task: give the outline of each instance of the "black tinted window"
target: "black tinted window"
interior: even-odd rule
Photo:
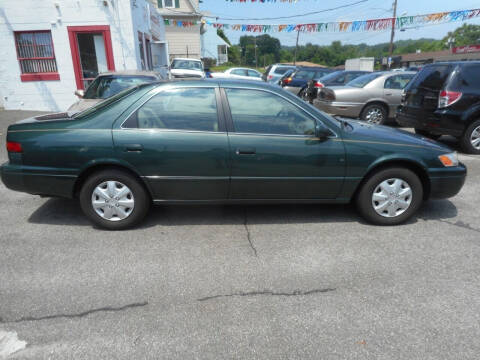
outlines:
[[[226,89],[227,95],[236,132],[245,133],[276,134],[295,135],[313,135],[315,132],[315,121],[303,111],[285,99],[272,93],[256,90],[232,89]]]
[[[450,74],[451,66],[447,65],[436,65],[425,67],[416,77],[412,86],[420,88],[427,90],[437,91],[441,90],[444,86],[446,80]]]
[[[294,78],[299,79],[309,80],[314,78],[315,74],[315,71],[309,70],[299,70],[294,74]]]
[[[461,67],[456,75],[453,80],[451,86],[448,86],[450,90],[461,90],[465,88],[471,90],[480,91],[480,65],[476,64],[468,64]]]
[[[277,67],[274,71],[275,74],[279,74],[279,75],[283,74],[291,68],[285,67]]]
[[[187,130],[208,131],[218,131],[218,127],[217,110],[215,92],[213,88],[183,88],[163,91],[154,96],[143,105],[127,120],[123,126],[127,128],[147,128]]]
[[[96,78],[90,85],[87,89],[85,93],[84,99],[105,99],[110,97],[126,89],[137,85],[142,83],[155,81],[156,79],[154,77],[146,76],[134,76],[101,76]]]

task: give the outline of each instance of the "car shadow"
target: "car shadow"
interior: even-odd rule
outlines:
[[[146,218],[138,228],[148,228],[156,226],[209,225],[268,224],[291,224],[326,223],[350,223],[354,222],[369,225],[358,214],[354,206],[349,204],[343,205],[307,204],[279,204],[277,205],[172,205],[152,206]],[[31,214],[27,221],[35,224],[89,226],[93,226],[82,213],[78,201],[69,199],[52,198],[48,200]],[[457,210],[454,204],[448,200],[433,200],[425,203],[417,215],[407,222],[407,224],[416,223],[418,219],[427,220],[436,220],[452,218],[457,215]]]

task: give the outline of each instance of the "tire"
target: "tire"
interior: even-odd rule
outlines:
[[[364,219],[373,224],[378,225],[395,225],[403,223],[416,213],[423,201],[423,186],[418,176],[413,172],[405,168],[397,167],[391,167],[376,172],[369,176],[362,185],[356,197],[356,205],[358,210]],[[388,207],[384,210],[387,213],[379,214],[382,210],[382,203],[387,202]],[[393,190],[397,183],[390,180],[397,179],[401,182],[397,190]],[[380,188],[380,184],[384,184],[387,183],[387,192]],[[401,207],[407,203],[409,204],[402,211]],[[408,187],[410,190],[410,201],[408,198]],[[393,215],[388,211],[392,207],[393,209]],[[406,195],[394,196],[397,194],[402,194],[402,192]],[[376,204],[379,213],[374,207]],[[386,200],[384,193],[388,194]],[[392,185],[392,191],[388,188]]]
[[[384,105],[378,104],[372,104],[367,106],[363,109],[361,113],[360,118],[365,121],[373,124],[382,125],[386,123],[388,119],[388,115],[387,110]]]
[[[427,137],[434,140],[438,140],[442,135],[438,135],[432,134],[427,131],[415,128],[415,133],[422,136]]]
[[[465,131],[459,140],[460,140],[460,145],[463,151],[470,154],[480,154],[480,143],[478,143],[480,136],[480,118],[470,124]]]
[[[82,187],[79,195],[81,208],[88,219],[97,226],[110,230],[121,230],[133,227],[139,223],[144,218],[148,211],[151,202],[149,195],[144,187],[135,177],[124,171],[111,169],[113,170],[105,170],[94,173],[87,178]],[[121,198],[111,197],[111,192],[121,196]],[[94,209],[94,202],[99,204],[97,210]],[[112,188],[108,187],[113,183]],[[107,219],[110,214],[110,220]],[[99,196],[102,191],[105,191]]]
[[[303,100],[306,102],[310,102],[310,100],[307,93],[307,88],[302,88],[304,89],[301,89],[297,95]]]

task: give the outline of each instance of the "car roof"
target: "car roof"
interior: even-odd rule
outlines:
[[[196,61],[201,62],[201,60],[193,58],[173,58],[172,61],[176,60],[189,61]]]
[[[121,76],[130,76],[134,75],[145,76],[153,76],[158,78],[160,76],[155,72],[151,71],[139,70],[123,70],[119,71],[113,71],[100,73],[98,76],[106,76],[110,75]]]
[[[256,81],[252,80],[232,79],[224,78],[209,78],[207,79],[188,79],[184,80],[180,79],[165,80],[161,80],[150,84],[154,84],[163,85],[167,86],[171,84],[175,84],[181,87],[201,86],[216,85],[224,87],[245,87],[257,89],[265,89],[279,91],[283,92],[282,88],[265,82]]]

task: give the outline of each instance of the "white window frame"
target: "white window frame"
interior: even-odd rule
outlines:
[[[165,2],[167,1],[165,0],[161,0],[162,2],[163,8],[169,9],[174,8],[175,8],[175,0],[171,0],[171,4],[172,4],[171,6],[167,6]]]

